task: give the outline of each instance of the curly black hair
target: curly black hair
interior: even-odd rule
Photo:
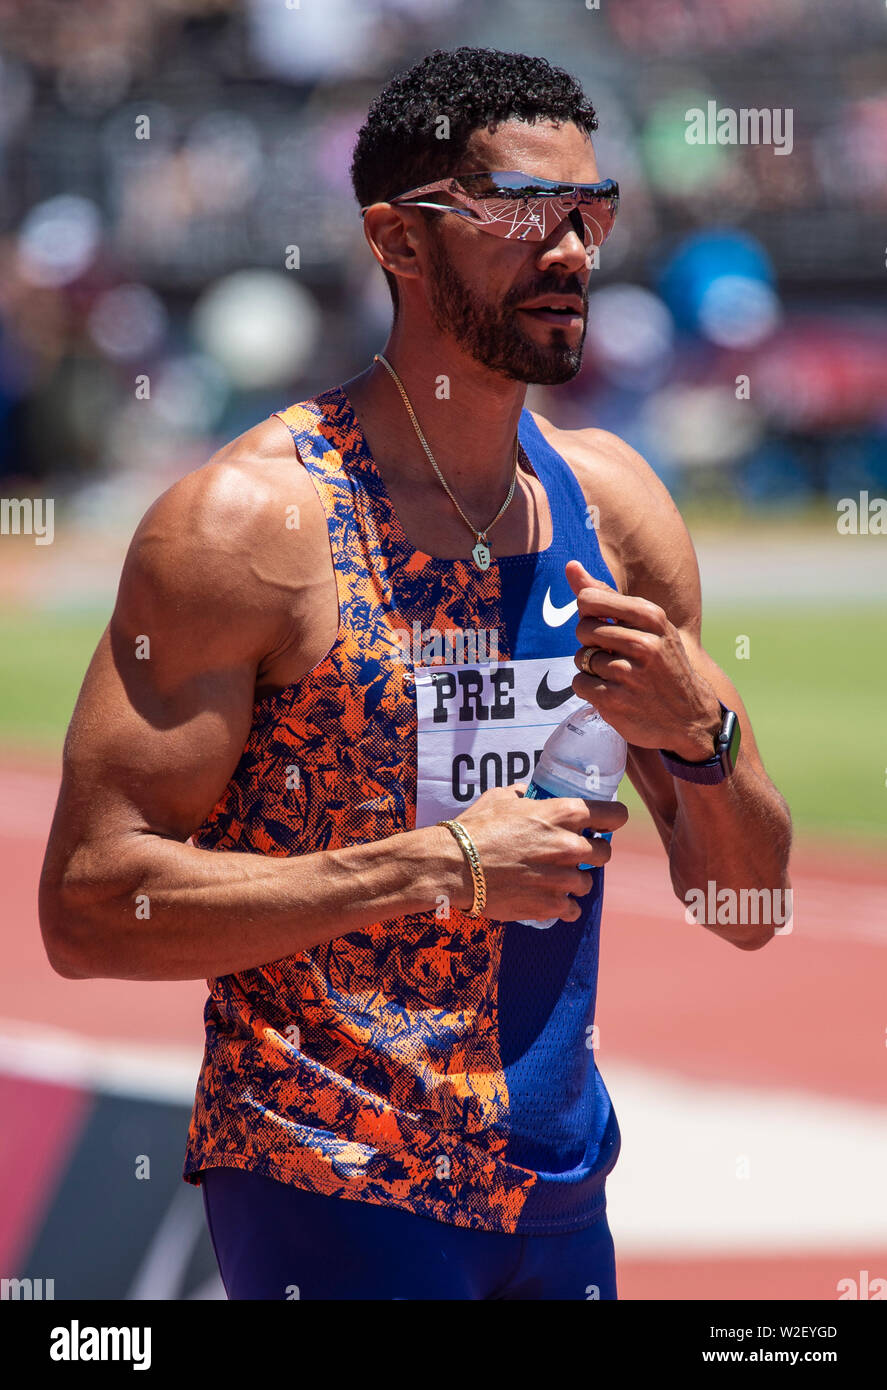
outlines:
[[[450,175],[461,167],[469,139],[474,131],[511,119],[573,123],[588,134],[597,129],[596,112],[574,77],[542,58],[491,49],[463,46],[451,51],[436,49],[407,71],[396,74],[373,101],[355,142],[350,172],[355,195],[360,206],[386,200],[406,190]],[[398,305],[396,278],[385,270],[396,316]],[[449,121],[448,138],[437,138],[442,115]]]

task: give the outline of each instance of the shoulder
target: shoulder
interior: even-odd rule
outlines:
[[[189,498],[199,503],[203,520],[210,523],[222,520],[236,531],[262,528],[278,511],[280,506],[289,504],[294,492],[307,495],[313,492],[313,486],[297,452],[288,428],[278,417],[269,417],[222,447],[200,468],[188,475],[170,491],[177,501]]]
[[[207,634],[238,620],[254,624],[257,646],[265,648],[280,625],[288,622],[290,593],[312,561],[311,540],[324,518],[310,478],[300,462],[287,427],[272,416],[225,445],[202,466],[179,479],[151,505],[136,529],[122,570],[120,598],[148,614],[167,621],[174,611],[184,623],[189,613],[199,615]],[[324,525],[323,543],[328,547]]]
[[[286,426],[273,417],[258,424],[221,448],[201,467],[186,474],[163,493],[146,512],[133,538],[144,546],[161,535],[184,551],[199,551],[207,560],[224,555],[229,563],[246,558],[242,547],[262,542],[267,546],[281,529],[286,530],[287,508],[314,488],[299,459]]]
[[[626,593],[641,595],[662,606],[677,627],[698,626],[701,604],[698,565],[688,529],[666,486],[643,456],[617,435],[602,429],[559,430],[541,415],[531,412],[542,434],[571,467],[588,503],[596,506],[600,544],[614,553]]]
[[[205,464],[185,474],[160,495],[146,513],[142,525],[151,518],[184,514],[196,524],[205,525],[223,518],[235,526],[249,526],[259,512],[291,485],[300,486],[300,476],[305,474],[288,430],[281,420],[271,417],[252,427],[216,451]]]
[[[617,435],[602,429],[560,430],[538,413],[530,412],[545,437],[570,465],[582,485],[593,489],[607,502],[615,521],[621,511],[632,512],[639,506],[657,508],[667,504],[668,510],[678,511],[666,488],[653,469],[639,453]]]

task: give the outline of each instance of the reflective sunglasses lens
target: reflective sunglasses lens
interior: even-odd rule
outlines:
[[[590,195],[584,198],[533,197],[510,199],[489,198],[472,200],[473,208],[479,219],[476,223],[479,229],[513,240],[530,241],[544,241],[571,212],[578,208],[590,243],[601,246],[613,228],[618,200],[609,195]]]
[[[455,180],[468,196],[475,198],[495,196],[527,198],[534,196],[575,196],[574,189],[591,191],[592,185],[573,185],[526,174],[519,171],[494,171],[461,175]]]
[[[498,194],[504,197],[522,197],[540,187],[540,182],[518,172],[485,172],[481,173],[460,175],[456,181],[468,196],[474,199],[493,196]]]
[[[585,227],[592,244],[599,246],[603,245],[613,228],[618,207],[618,200],[610,197],[585,201],[578,206]]]

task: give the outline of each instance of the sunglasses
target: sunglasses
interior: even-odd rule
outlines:
[[[612,230],[619,203],[619,185],[612,180],[588,184],[563,183],[516,171],[497,171],[461,174],[419,187],[384,201],[455,213],[469,220],[479,230],[508,239],[523,241],[544,241],[564,219],[570,218],[578,234],[576,213],[581,221],[584,241],[587,237],[592,245],[601,246]],[[424,196],[436,192],[450,194],[456,205],[426,201]],[[363,207],[361,217],[369,209]]]

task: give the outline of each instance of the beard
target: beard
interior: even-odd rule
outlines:
[[[481,301],[461,277],[432,225],[428,230],[432,273],[430,280],[430,308],[434,324],[439,331],[453,337],[475,360],[507,379],[537,385],[558,385],[573,379],[580,370],[587,325],[586,318],[579,343],[573,346],[565,340],[564,330],[554,328],[549,345],[543,346],[522,329],[516,305],[528,298],[535,298],[547,291],[554,293],[575,292],[585,298],[581,286],[562,282],[510,294],[504,302],[497,304]]]

